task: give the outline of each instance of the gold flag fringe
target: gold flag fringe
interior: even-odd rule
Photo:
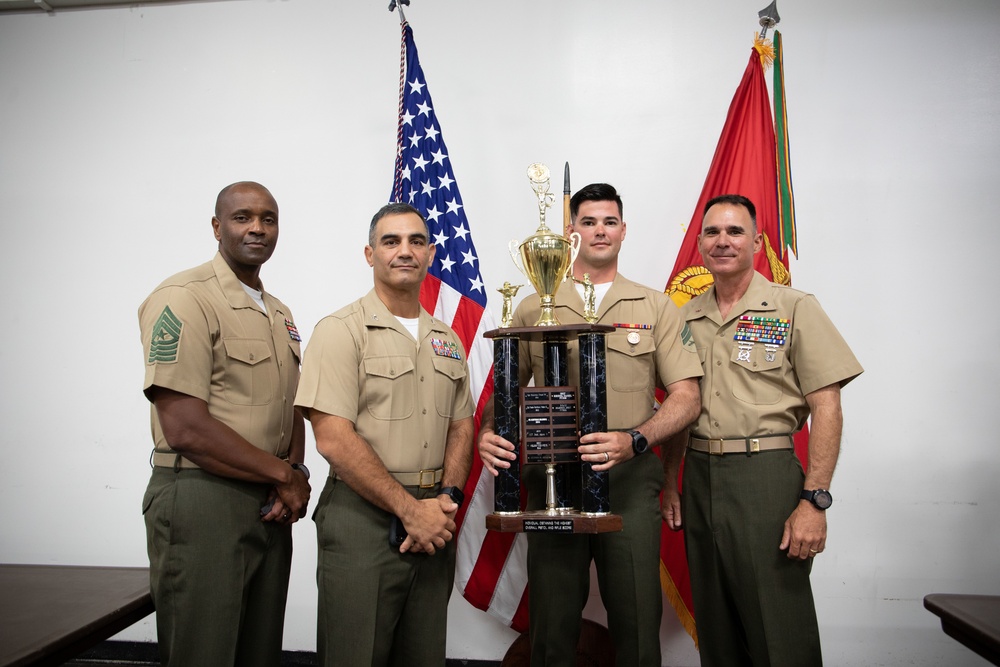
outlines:
[[[759,32],[755,32],[753,47],[758,51],[762,66],[766,70],[772,66],[775,58],[775,51],[771,40],[761,39]]]
[[[698,638],[694,618],[686,606],[666,567],[661,558],[660,565],[660,569],[661,587],[666,595],[668,601],[674,609],[683,628],[691,637],[697,649],[698,645]]]

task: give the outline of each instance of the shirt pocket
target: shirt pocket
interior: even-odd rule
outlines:
[[[223,379],[225,399],[234,405],[266,405],[272,401],[276,379],[273,364],[268,362],[272,357],[271,349],[267,341],[260,339],[234,338],[224,338],[223,343],[227,358]]]
[[[414,381],[415,369],[413,359],[403,356],[364,358],[365,385],[364,396],[368,411],[377,420],[397,420],[409,418],[414,412],[416,390]]]
[[[733,375],[733,394],[735,398],[744,402],[757,405],[771,405],[780,401],[783,394],[783,365],[785,350],[781,348],[774,350],[768,350],[758,343],[750,349],[745,351],[734,345],[730,361]]]
[[[653,356],[655,345],[651,330],[640,330],[633,329],[626,331],[616,331],[607,337],[607,368],[610,387],[617,392],[651,391],[653,381]],[[639,334],[639,340],[634,344],[629,343],[627,336],[633,333]]]
[[[457,389],[462,385],[462,380],[467,374],[466,367],[461,361],[445,357],[436,356],[432,359],[435,372],[434,382],[435,402],[437,411],[440,416],[449,418],[453,416]]]

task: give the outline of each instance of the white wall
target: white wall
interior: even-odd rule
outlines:
[[[148,476],[148,405],[139,390],[143,371],[135,308],[163,277],[213,256],[209,221],[216,191],[233,180],[256,179],[269,186],[281,205],[282,243],[263,273],[266,286],[291,305],[306,340],[318,318],[367,291],[372,279],[362,257],[368,218],[390,195],[395,135],[399,28],[385,1],[233,0],[211,3],[0,16],[0,282],[8,324],[2,329],[0,427],[0,562],[145,565],[140,501]],[[830,665],[976,665],[984,662],[945,635],[921,601],[930,592],[1000,593],[998,457],[1000,336],[992,285],[1000,242],[992,196],[1000,180],[1000,5],[993,0],[800,1],[781,6],[801,259],[791,267],[796,286],[816,293],[868,370],[843,393],[846,422],[827,551],[816,562],[813,578],[827,659]],[[509,238],[530,235],[538,219],[523,169],[532,161],[572,165],[575,186],[606,179],[623,191],[629,234],[621,257],[628,276],[658,287],[664,284],[704,179],[727,109],[743,71],[762,1],[710,0],[694,3],[579,0],[480,2],[415,0],[408,11],[489,286],[520,278],[505,252]],[[300,522],[286,625],[286,648],[307,650],[315,646],[315,540],[312,522]],[[456,596],[451,609],[449,655],[499,659],[515,635]],[[662,625],[665,663],[696,665],[693,645],[668,611]],[[149,619],[122,634],[125,639],[154,640]],[[310,440],[309,465],[324,470]],[[592,601],[587,614],[601,619],[600,602]]]

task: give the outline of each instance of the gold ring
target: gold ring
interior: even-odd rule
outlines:
[[[606,450],[605,455],[606,459],[606,463],[610,461],[610,456],[608,452]]]
[[[819,553],[819,551],[814,549],[810,549],[810,552],[814,554]]]

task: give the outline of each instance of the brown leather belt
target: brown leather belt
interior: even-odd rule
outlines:
[[[403,486],[416,486],[420,488],[432,488],[441,482],[443,475],[443,468],[436,469],[427,469],[414,472],[388,472],[392,477]],[[339,479],[339,476],[331,471],[330,478]]]
[[[792,434],[780,434],[763,436],[736,438],[708,439],[693,435],[689,437],[688,447],[693,450],[713,455],[734,454],[740,453],[748,455],[764,451],[788,449],[793,448]]]

